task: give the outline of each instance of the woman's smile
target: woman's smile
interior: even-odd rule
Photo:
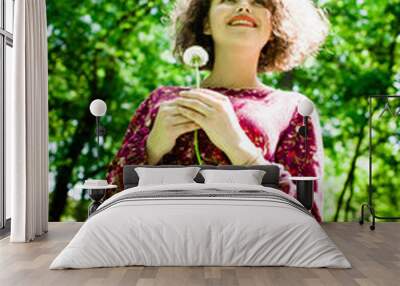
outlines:
[[[231,18],[231,19],[228,24],[231,25],[235,26],[236,25],[244,25],[255,28],[256,27],[258,26],[256,20],[250,16],[248,15],[240,14],[242,15],[237,15]]]
[[[250,28],[254,29],[256,28],[246,23],[240,23],[242,24],[228,25],[229,27],[238,28],[244,28],[242,27],[246,28]]]
[[[239,21],[234,21],[234,22],[228,25],[228,26],[235,27],[241,27],[256,28],[252,23],[242,20],[237,20]]]

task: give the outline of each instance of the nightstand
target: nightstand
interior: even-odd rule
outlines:
[[[314,192],[314,182],[319,178],[315,177],[290,177],[291,180],[295,182],[297,189],[297,200],[301,202],[306,209],[311,210],[313,202]]]
[[[107,190],[117,188],[117,186],[115,185],[108,185],[105,180],[100,180],[104,182],[106,182],[106,183],[102,185],[98,184],[90,184],[86,181],[84,185],[80,185],[76,187],[79,189],[87,189],[89,192],[89,197],[91,198],[92,202],[88,209],[88,217],[100,206],[105,195]]]

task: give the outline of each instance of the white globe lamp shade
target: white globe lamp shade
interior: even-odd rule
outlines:
[[[314,110],[314,106],[311,100],[307,99],[302,99],[298,105],[298,107],[299,113],[303,116],[310,116]]]
[[[90,110],[91,114],[92,114],[97,117],[101,117],[104,116],[107,110],[107,106],[105,102],[104,101],[99,99],[96,99],[92,101],[90,105]]]

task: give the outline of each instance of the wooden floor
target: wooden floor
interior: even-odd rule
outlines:
[[[82,223],[50,223],[49,233],[36,241],[26,244],[10,244],[8,237],[0,241],[0,286],[35,285],[69,286],[82,285],[135,285],[139,286],[162,285],[172,286],[187,285],[225,285],[229,286],[240,285],[250,286],[273,285],[381,285],[385,286],[400,285],[400,223],[379,223],[375,231],[370,231],[368,225],[360,226],[355,223],[334,223],[324,224],[323,227],[349,260],[354,268],[348,270],[336,269],[312,269],[281,267],[132,267],[77,270],[48,270],[49,264],[73,236],[80,227]]]

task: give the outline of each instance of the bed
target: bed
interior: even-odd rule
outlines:
[[[52,262],[50,269],[109,267],[141,265],[148,266],[272,266],[350,268],[350,263],[304,206],[298,201],[279,190],[279,168],[273,165],[244,167],[240,166],[198,166],[200,170],[211,169],[236,170],[243,172],[250,169],[264,171],[260,185],[248,184],[206,182],[200,172],[194,177],[194,181],[190,183],[139,185],[138,166],[124,167],[124,190],[103,202],[84,224],[72,240]],[[160,166],[147,166],[159,170]],[[168,170],[173,166],[162,166]]]

